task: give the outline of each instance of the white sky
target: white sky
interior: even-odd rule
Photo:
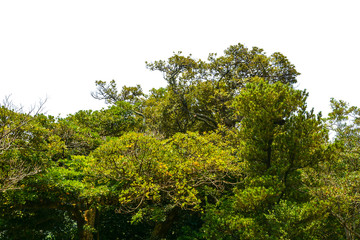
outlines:
[[[213,1],[209,0],[186,0],[178,1],[164,0],[112,1],[108,0],[96,1],[64,0],[60,1],[46,0],[0,0],[0,100],[10,94],[15,103],[29,106],[47,97],[46,109],[48,114],[65,116],[83,109],[98,109],[106,105],[90,96],[90,92],[95,90],[95,80],[109,81],[115,79],[119,86],[141,84],[144,90],[166,86],[161,74],[152,72],[145,68],[145,61],[164,60],[171,56],[173,51],[180,51],[205,60],[211,51],[220,54],[231,45],[241,43],[250,48],[256,46],[264,49],[268,55],[277,51],[283,53],[296,67],[302,74],[298,79],[298,89],[308,89],[310,96],[308,104],[318,111],[328,112],[330,97],[342,99],[360,107],[359,81],[360,59],[360,0],[325,1],[319,0],[284,1],[254,0],[250,1],[234,0]]]

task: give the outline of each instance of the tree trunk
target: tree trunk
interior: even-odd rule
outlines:
[[[95,225],[96,214],[97,212],[96,208],[94,208],[84,211],[84,213],[85,227],[82,240],[93,240],[93,232]]]
[[[151,236],[150,240],[158,240],[162,239],[166,237],[168,232],[171,228],[178,215],[179,211],[179,209],[175,207],[175,208],[170,211],[167,216],[165,220],[166,221],[156,223],[156,224],[151,235]]]
[[[95,228],[95,223],[97,212],[97,208],[93,208],[88,210],[82,211],[77,211],[73,212],[74,218],[76,221],[77,225],[78,239],[81,240],[93,240],[94,236],[93,232]]]

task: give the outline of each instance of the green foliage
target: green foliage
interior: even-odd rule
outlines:
[[[118,137],[125,133],[129,131],[136,131],[141,129],[142,125],[143,119],[137,117],[134,113],[136,106],[126,102],[117,102],[117,103],[105,109],[97,111],[79,111],[73,115],[69,115],[65,120],[66,121],[74,124],[85,130],[83,131],[91,132],[98,135],[102,137]],[[92,137],[93,139],[96,135]]]
[[[166,61],[156,61],[152,63],[147,63],[147,67],[151,70],[156,70],[162,72],[168,84],[168,90],[160,107],[160,111],[162,116],[159,126],[159,131],[166,136],[170,136],[178,132],[195,131],[199,131],[203,132],[217,129],[219,125],[224,125],[228,127],[233,127],[238,123],[240,119],[234,117],[234,112],[232,105],[234,98],[240,94],[243,87],[255,77],[260,77],[271,83],[279,82],[287,84],[292,84],[296,83],[296,76],[300,74],[295,70],[293,65],[280,53],[275,53],[268,57],[263,50],[255,47],[250,50],[246,48],[243,45],[239,44],[230,47],[224,51],[224,56],[217,57],[216,53],[209,55],[208,61],[204,61],[195,59],[190,55],[186,57],[181,55],[181,52],[175,54]]]
[[[43,115],[36,111],[25,113],[8,102],[0,107],[0,239],[93,239],[97,236],[101,239],[264,239],[268,240],[327,239],[360,240],[359,196],[360,182],[360,110],[342,101],[331,100],[333,110],[326,119],[308,109],[306,103],[308,92],[295,89],[296,78],[299,74],[285,56],[279,53],[268,55],[260,48],[249,49],[239,44],[225,49],[223,57],[211,53],[206,61],[176,53],[167,60],[147,63],[148,69],[161,72],[168,84],[165,88],[152,89],[147,97],[139,86],[117,88],[115,81],[96,81],[97,91],[91,95],[109,104],[108,108],[96,111],[83,110],[61,119]]]
[[[276,204],[272,210],[267,214],[265,216],[267,220],[272,233],[271,235],[273,239],[315,239],[325,239],[321,227],[321,221],[326,215],[324,217],[324,209],[315,202],[298,203],[285,200],[281,200],[278,204]]]
[[[208,191],[206,187],[215,188],[221,190],[225,183],[238,175],[238,164],[230,152],[214,145],[204,137],[194,133],[182,134],[177,134],[173,138],[162,141],[150,136],[136,133],[131,133],[125,135],[118,139],[109,142],[103,145],[91,154],[94,158],[93,168],[97,170],[98,174],[104,176],[110,181],[114,183],[113,187],[118,191],[119,200],[122,208],[126,211],[132,211],[137,209],[148,202],[159,204],[169,204],[183,208],[199,209],[201,201],[201,197]]]
[[[70,219],[68,215],[64,211],[51,209],[42,208],[34,211],[24,210],[18,210],[13,214],[5,213],[1,220],[0,229],[0,240],[25,239],[33,240],[44,239],[76,239],[76,225],[74,221]]]
[[[208,205],[205,213],[203,216],[204,223],[201,230],[203,234],[204,239],[219,239],[223,240],[238,239],[265,239],[260,237],[265,235],[265,233],[261,232],[261,228],[253,218],[245,216],[236,210],[233,205],[233,201],[227,198],[224,198],[215,205]]]
[[[343,101],[337,101],[332,98],[331,105],[333,110],[326,119],[328,125],[335,135],[332,143],[329,147],[331,153],[327,161],[322,164],[317,171],[306,172],[310,192],[316,198],[323,202],[327,210],[338,222],[344,228],[347,239],[355,239],[360,238],[360,220],[359,215],[360,209],[359,205],[360,197],[360,167],[359,163],[360,155],[360,110],[356,107],[351,107]]]
[[[99,80],[95,82],[97,87],[97,91],[92,93],[92,96],[97,99],[101,100],[105,100],[106,103],[110,104],[114,104],[120,101],[125,101],[134,104],[141,101],[144,94],[142,90],[140,85],[134,86],[136,87],[131,87],[123,86],[123,87],[120,93],[118,93],[117,87],[115,81],[113,80],[108,84],[104,81]]]
[[[0,106],[0,192],[3,191],[18,187],[17,183],[28,176],[34,175],[42,170],[61,150],[63,145],[58,137],[51,134],[51,132],[42,125],[42,119],[47,117],[40,115],[33,116],[29,113],[24,113],[19,110],[9,108],[9,106]]]
[[[243,173],[245,177],[233,190],[233,194],[224,198],[215,205],[208,205],[209,209],[204,216],[204,230],[206,239],[311,239],[314,221],[321,216],[322,212],[306,211],[312,216],[291,220],[291,211],[297,211],[306,207],[310,197],[303,182],[301,174],[303,169],[315,167],[324,160],[325,150],[323,146],[327,141],[327,133],[320,117],[306,110],[306,92],[293,89],[290,85],[285,85],[279,82],[270,84],[262,79],[256,78],[244,87],[241,94],[234,100],[233,105],[236,114],[242,121],[237,125],[239,142],[237,155],[244,163]],[[279,226],[274,225],[281,214],[290,218],[280,221]],[[290,228],[298,235],[291,236]],[[293,206],[295,210],[290,209],[287,204]],[[303,225],[295,224],[301,221]]]

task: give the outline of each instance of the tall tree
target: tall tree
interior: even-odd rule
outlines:
[[[302,173],[303,169],[315,167],[324,159],[324,145],[327,140],[327,133],[322,123],[321,116],[306,110],[306,104],[307,92],[293,89],[290,85],[278,82],[273,84],[259,78],[253,78],[251,83],[246,85],[233,104],[236,114],[242,118],[237,127],[239,140],[237,155],[244,163],[244,179],[233,191],[233,196],[226,196],[216,205],[210,205],[204,217],[205,223],[203,229],[206,239],[310,239],[315,228],[312,224],[320,215],[310,197],[306,192],[302,179]],[[301,211],[302,215],[296,215],[295,211]]]
[[[197,60],[190,55],[186,57],[180,54],[181,52],[175,54],[166,61],[156,61],[152,63],[147,63],[147,67],[151,70],[156,70],[162,72],[164,77],[168,84],[167,89],[168,89],[162,109],[162,114],[163,118],[161,122],[162,132],[169,136],[177,132],[196,131],[206,131],[218,129],[218,125],[224,125],[228,127],[234,127],[239,120],[238,118],[234,118],[234,111],[232,103],[236,96],[238,96],[246,83],[252,81],[253,77],[260,77],[271,83],[280,82],[286,84],[292,84],[296,83],[296,76],[299,75],[294,66],[288,61],[286,57],[279,53],[275,53],[270,56],[266,56],[265,52],[261,49],[255,47],[250,50],[240,44],[231,46],[225,50],[224,55],[219,57],[215,54],[210,54],[207,61]]]

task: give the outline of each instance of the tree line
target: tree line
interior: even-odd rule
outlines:
[[[95,81],[96,88],[92,96],[107,103],[109,107],[99,110],[82,110],[62,118],[41,114],[43,103],[27,112],[6,98],[0,107],[0,239],[176,239],[180,240],[193,239],[275,239],[291,240],[296,239],[360,239],[360,109],[340,100],[331,99],[331,113],[325,117],[306,106],[308,91],[295,88],[299,73],[286,57],[279,52],[268,56],[263,49],[255,47],[249,49],[240,43],[226,49],[223,55],[210,54],[206,61],[177,52],[167,59],[146,63],[148,70],[162,72],[167,86],[144,93],[140,85],[118,88],[115,81]]]

